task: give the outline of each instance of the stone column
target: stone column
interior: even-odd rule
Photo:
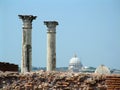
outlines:
[[[47,27],[48,28],[47,31],[47,71],[54,71],[56,68],[56,25],[58,25],[58,22],[54,21],[44,21],[44,23]]]
[[[21,20],[22,18],[23,24],[23,29],[22,44],[22,56],[21,67],[21,71],[22,73],[29,72],[31,71],[32,67],[32,39],[31,41],[32,35],[31,36],[32,28],[32,22],[35,18],[36,20],[36,16],[28,15],[18,15]]]

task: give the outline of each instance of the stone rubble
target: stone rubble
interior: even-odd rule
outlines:
[[[0,72],[0,90],[107,90],[107,86],[105,84],[106,75],[89,74],[78,73],[66,72],[59,72],[55,71],[51,72],[41,70],[41,71],[32,72],[28,72],[24,74],[21,73],[9,72],[4,73]]]
[[[108,76],[106,78],[106,85],[109,87],[106,89],[111,90],[120,90],[120,75],[116,75],[118,74],[114,75]]]

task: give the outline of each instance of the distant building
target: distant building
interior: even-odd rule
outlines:
[[[84,73],[94,73],[96,69],[97,68],[91,67],[87,67],[85,66],[83,67],[81,72]]]
[[[70,59],[68,70],[74,72],[80,72],[81,71],[83,66],[79,58],[75,55],[75,56]]]
[[[120,70],[116,69],[112,69],[111,72],[113,74],[120,74]]]
[[[108,67],[104,66],[105,65],[101,65],[97,67],[95,71],[95,73],[102,74],[110,74],[111,73]]]

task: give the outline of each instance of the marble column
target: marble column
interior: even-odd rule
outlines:
[[[58,22],[54,21],[44,21],[44,23],[47,27],[48,28],[47,31],[47,71],[55,71],[56,69],[56,25],[58,25]]]
[[[18,15],[21,20],[22,18],[23,24],[23,28],[22,26],[23,31],[22,42],[22,56],[21,67],[21,71],[22,73],[29,72],[31,71],[32,67],[32,22],[35,18],[36,20],[36,16],[30,15]]]

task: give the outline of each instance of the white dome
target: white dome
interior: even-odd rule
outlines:
[[[77,71],[77,72],[81,70],[82,66],[82,63],[81,63],[79,58],[75,55],[74,57],[70,59],[69,66],[69,70],[72,71]]]
[[[110,74],[110,72],[109,68],[103,65],[101,65],[97,67],[95,71],[95,73],[102,74]]]
[[[79,58],[75,57],[73,57],[72,59],[71,57],[69,64],[73,64],[80,63],[80,62]]]

